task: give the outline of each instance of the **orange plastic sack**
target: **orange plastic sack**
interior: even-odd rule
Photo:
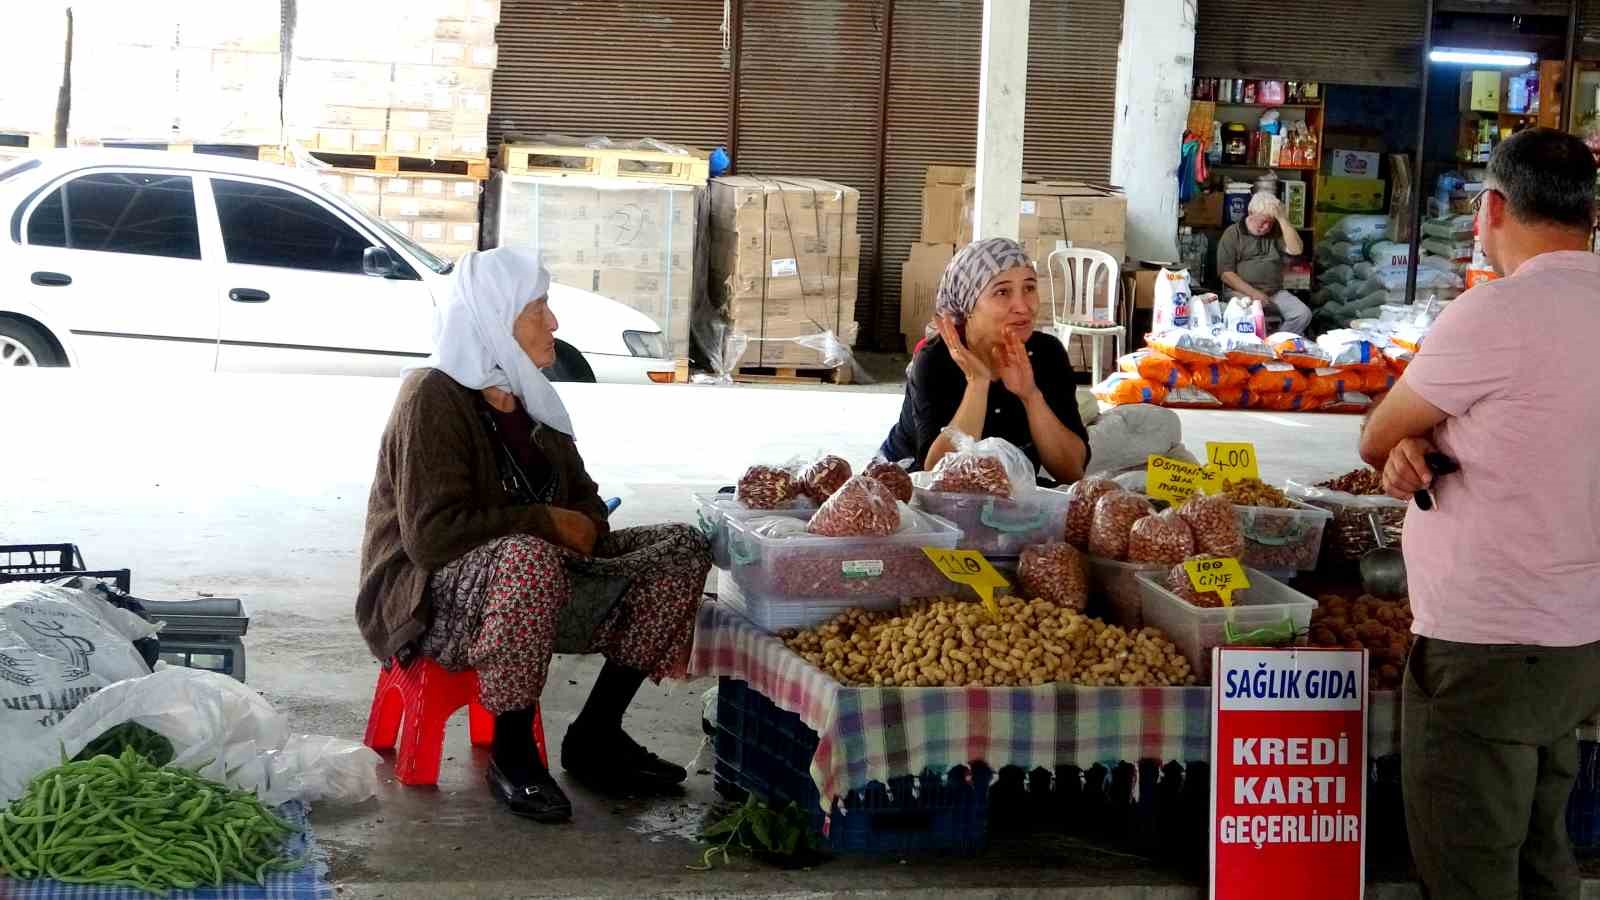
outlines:
[[[1323,399],[1331,398],[1346,392],[1359,392],[1364,379],[1359,371],[1349,371],[1325,367],[1305,372],[1308,384],[1306,393],[1311,396]]]
[[[1250,376],[1246,385],[1253,393],[1264,394],[1304,394],[1308,388],[1306,376],[1290,364],[1280,362],[1263,364],[1250,370]]]
[[[1374,368],[1365,370],[1362,375],[1361,392],[1370,395],[1385,393],[1395,384],[1398,378],[1392,371]]]
[[[1132,374],[1170,390],[1186,388],[1190,386],[1189,375],[1179,363],[1171,357],[1157,351],[1147,350],[1140,350],[1119,358],[1118,367],[1120,371]]]
[[[1340,413],[1365,413],[1373,404],[1372,398],[1359,392],[1346,392],[1328,400],[1321,406],[1321,411]]]
[[[1243,368],[1222,363],[1214,363],[1206,365],[1192,366],[1188,369],[1191,386],[1214,393],[1220,389],[1243,387],[1249,381],[1249,372]]]
[[[1247,408],[1248,391],[1240,386],[1233,388],[1219,388],[1212,393],[1225,408]]]
[[[1149,336],[1146,341],[1148,347],[1177,361],[1193,365],[1203,365],[1211,363],[1219,363],[1225,360],[1225,355],[1215,340],[1192,331],[1184,330],[1176,330]]]
[[[1090,390],[1099,401],[1115,406],[1146,403],[1159,405],[1164,402],[1168,391],[1160,385],[1132,374],[1119,372],[1109,376]]]
[[[1260,395],[1255,408],[1283,412],[1313,411],[1320,407],[1322,400],[1303,393],[1276,393]]]
[[[1313,369],[1329,366],[1330,356],[1315,343],[1302,336],[1291,332],[1280,332],[1270,336],[1267,341],[1280,360],[1298,368]]]

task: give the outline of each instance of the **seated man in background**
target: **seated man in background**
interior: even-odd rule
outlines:
[[[1297,230],[1287,221],[1284,207],[1277,197],[1269,193],[1258,192],[1252,196],[1245,221],[1233,224],[1225,230],[1219,241],[1217,253],[1217,267],[1222,280],[1229,290],[1225,295],[1242,295],[1261,302],[1268,313],[1276,311],[1282,321],[1281,330],[1303,334],[1312,321],[1312,311],[1301,299],[1283,289],[1283,271],[1286,257],[1297,256],[1304,252],[1304,244]]]

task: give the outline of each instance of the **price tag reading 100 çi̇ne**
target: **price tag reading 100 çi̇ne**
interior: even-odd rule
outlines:
[[[1234,591],[1249,588],[1250,583],[1239,561],[1234,558],[1207,558],[1185,561],[1184,566],[1192,585],[1198,593],[1218,593],[1224,606],[1231,606]]]
[[[999,574],[980,552],[971,550],[960,550],[937,548],[923,548],[924,553],[951,582],[971,587],[976,591],[990,614],[998,618],[999,610],[994,595],[996,589],[1009,587],[1007,580]]]

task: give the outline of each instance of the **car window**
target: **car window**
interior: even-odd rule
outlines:
[[[353,274],[363,274],[362,252],[374,243],[325,207],[300,194],[268,185],[215,178],[211,179],[228,262]]]
[[[191,259],[201,258],[191,178],[159,174],[103,172],[80,176],[43,198],[28,220],[27,241],[33,245]]]

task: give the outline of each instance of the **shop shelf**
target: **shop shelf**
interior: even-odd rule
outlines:
[[[952,522],[963,534],[959,547],[980,551],[988,557],[1015,558],[1027,547],[1043,543],[1062,541],[1064,534],[1066,510],[1070,499],[1065,492],[1049,489],[1038,489],[1025,499],[1016,500],[989,495],[936,492],[925,488],[932,478],[925,473],[918,473],[912,477],[916,483],[913,506]]]
[[[770,603],[807,602],[819,597],[859,605],[866,601],[900,600],[945,595],[971,596],[970,588],[959,594],[923,552],[923,548],[952,549],[958,546],[962,531],[946,520],[901,504],[902,526],[896,534],[879,537],[822,537],[803,533],[772,536],[752,527],[761,520],[726,518],[732,576],[747,599]]]
[[[1202,682],[1208,681],[1211,673],[1211,649],[1228,643],[1227,632],[1230,625],[1235,633],[1276,626],[1290,619],[1298,636],[1307,631],[1317,602],[1257,569],[1246,568],[1251,588],[1234,592],[1231,607],[1209,608],[1195,606],[1180,598],[1164,586],[1165,576],[1159,573],[1139,573],[1134,576],[1142,588],[1144,624],[1164,631],[1183,653]]]
[[[993,775],[980,764],[972,769],[957,767],[944,774],[932,772],[890,779],[887,785],[875,781],[834,801],[824,846],[836,853],[873,854],[937,851],[976,853],[986,847],[988,836],[988,791]],[[776,808],[795,802],[810,815],[818,834],[823,831],[824,817],[810,767],[819,738],[796,714],[784,711],[742,680],[724,677],[719,680],[714,741],[714,777],[718,791],[728,796],[748,791]]]
[[[1102,595],[1106,602],[1101,610],[1103,617],[1108,623],[1131,629],[1143,627],[1143,591],[1135,576],[1142,572],[1161,578],[1173,567],[1159,564],[1125,562],[1089,555],[1088,560],[1092,591]]]
[[[1290,570],[1311,571],[1316,569],[1320,557],[1324,532],[1332,513],[1292,499],[1294,506],[1289,508],[1257,507],[1234,505],[1235,515],[1245,540],[1245,551],[1241,561],[1246,565],[1266,570],[1285,571]]]
[[[792,509],[769,510],[756,510],[748,508],[730,493],[693,493],[692,497],[697,505],[699,528],[711,544],[714,564],[721,569],[732,568],[732,560],[729,552],[727,520],[731,518],[755,518],[765,516],[779,516],[807,520],[816,511],[813,505],[797,505]]]

